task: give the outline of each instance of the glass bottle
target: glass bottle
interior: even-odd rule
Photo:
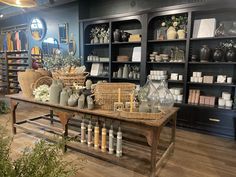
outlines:
[[[151,79],[150,80],[150,76],[148,76],[147,81],[143,87],[139,90],[138,97],[140,103],[139,108],[139,112],[151,112],[151,108],[153,104],[153,103],[156,99],[155,95],[153,94],[155,93],[157,94],[158,93],[155,86],[154,85]],[[158,98],[158,95],[157,96]]]
[[[168,88],[167,85],[166,81],[163,79],[160,84],[158,88],[157,89],[159,93],[159,108],[162,112],[166,112],[167,111],[172,107],[173,107],[174,103],[174,98],[172,94]]]

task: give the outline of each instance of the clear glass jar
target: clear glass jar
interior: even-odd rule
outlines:
[[[174,102],[174,98],[172,94],[169,89],[168,90],[167,84],[165,80],[161,80],[161,82],[158,88],[157,88],[159,95],[159,109],[164,112],[168,111],[172,106],[173,108]]]
[[[138,96],[140,104],[140,112],[158,112],[159,98],[159,94],[155,86],[150,78],[150,76],[148,76],[146,84],[139,90]],[[147,111],[147,105],[149,109]],[[141,108],[144,107],[145,107],[145,109]]]

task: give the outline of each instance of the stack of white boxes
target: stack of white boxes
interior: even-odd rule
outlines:
[[[191,76],[190,78],[190,82],[201,83],[203,82],[202,72],[193,72],[192,78]]]
[[[231,94],[227,92],[222,92],[222,98],[221,96],[218,100],[218,106],[221,107],[232,108],[233,102],[231,99]]]
[[[177,74],[179,73],[171,73],[170,78],[170,80],[177,80],[182,81],[183,79],[183,75]]]
[[[167,79],[168,78],[167,71],[165,70],[151,70],[150,73],[150,79],[153,80],[158,80]]]
[[[170,92],[171,92],[174,98],[175,102],[181,102],[182,104],[183,98],[183,89],[181,88],[170,88]]]

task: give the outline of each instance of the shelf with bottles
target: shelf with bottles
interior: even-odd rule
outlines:
[[[96,55],[88,55],[87,58],[86,63],[109,63],[110,59],[109,57],[104,57]]]
[[[114,67],[113,68],[112,79],[117,79],[122,80],[120,79],[129,80],[140,80],[140,66],[138,65],[122,64],[124,65],[117,65]]]

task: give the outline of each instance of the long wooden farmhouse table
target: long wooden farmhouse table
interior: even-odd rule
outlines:
[[[34,125],[39,127],[40,126],[46,130],[51,131],[55,131],[59,130],[64,137],[69,137],[68,130],[76,128],[79,138],[80,134],[80,123],[83,121],[87,125],[90,120],[93,126],[98,122],[100,127],[105,123],[107,127],[107,132],[109,130],[111,123],[114,128],[114,136],[116,140],[116,133],[118,130],[120,126],[123,134],[122,149],[123,153],[122,157],[118,157],[114,154],[105,153],[100,150],[96,150],[92,147],[90,147],[85,143],[81,143],[78,141],[66,141],[65,151],[67,147],[72,148],[80,152],[129,169],[148,176],[153,177],[157,176],[159,170],[165,159],[174,151],[177,113],[178,108],[173,107],[170,111],[160,118],[154,119],[140,119],[128,118],[120,116],[119,112],[101,110],[97,109],[92,110],[84,109],[79,109],[76,107],[62,106],[45,102],[34,101],[34,99],[26,98],[21,94],[7,95],[10,100],[11,108],[12,128],[13,134],[16,134],[18,128],[38,136],[43,136],[45,135],[27,128],[26,124]],[[37,117],[31,118],[21,121],[17,121],[16,113],[18,105],[24,103],[32,106],[47,109],[50,113]],[[164,139],[162,139],[162,132],[164,128],[168,132],[170,132],[168,136],[163,135]],[[51,125],[57,122],[61,124],[63,128],[57,128]],[[43,124],[37,121],[43,119],[47,120],[49,124]],[[167,128],[163,127],[168,124]],[[107,141],[109,138],[107,134]]]

